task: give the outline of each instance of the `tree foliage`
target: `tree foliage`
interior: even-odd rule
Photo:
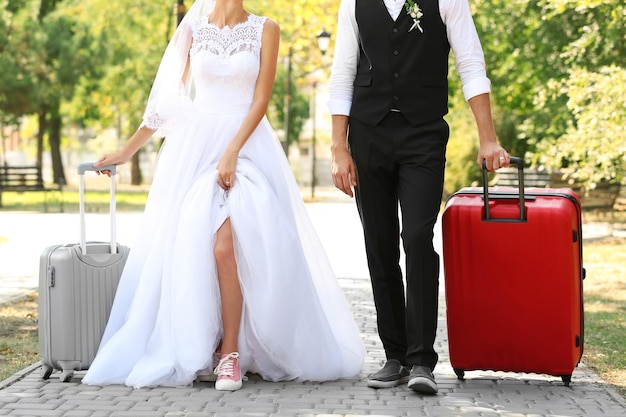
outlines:
[[[626,171],[626,69],[616,66],[606,66],[593,71],[581,68],[573,69],[567,78],[560,82],[555,82],[553,88],[558,90],[562,95],[568,97],[567,108],[573,117],[564,134],[555,141],[545,141],[538,144],[537,159],[539,163],[554,169],[562,168],[566,177],[578,179],[588,183],[592,188],[601,181],[622,182]]]
[[[100,128],[111,126],[121,112],[127,122],[124,127],[124,133],[129,135],[138,125],[141,119],[153,79],[170,36],[174,29],[171,5],[163,2],[157,3],[147,0],[138,0],[134,1],[122,0],[113,2],[102,0],[74,1],[70,11],[82,21],[89,22],[91,34],[100,48],[99,55],[103,60],[97,77],[82,77],[78,91],[69,104],[67,110],[69,115],[77,122],[93,124]]]
[[[26,114],[37,114],[39,119],[38,144],[38,163],[41,164],[41,155],[43,148],[43,138],[46,133],[52,156],[54,182],[64,183],[65,179],[61,157],[61,137],[62,119],[60,111],[61,103],[71,98],[75,87],[81,77],[94,77],[93,69],[98,63],[97,54],[92,55],[94,49],[89,36],[88,26],[74,19],[73,15],[60,8],[58,0],[43,0],[39,2],[30,2],[14,0],[5,3],[6,7],[1,19],[4,39],[0,62],[1,67],[0,108],[3,112],[17,117]]]
[[[83,78],[72,100],[68,102],[66,109],[67,114],[74,123],[82,126],[89,125],[96,133],[115,125],[119,137],[129,137],[139,125],[156,71],[168,41],[175,28],[175,21],[172,11],[172,5],[164,2],[158,3],[147,0],[130,1],[126,0],[111,2],[100,0],[79,1],[71,0],[73,12],[81,21],[89,22],[91,34],[101,48],[100,53],[102,60],[99,76]],[[139,154],[131,160],[131,183],[137,185],[142,183],[142,174],[139,168]],[[118,145],[117,141],[107,146],[102,152],[112,151]]]
[[[287,70],[283,67],[278,67],[273,92],[270,103],[268,114],[268,118],[275,130],[283,130],[283,134],[286,125],[290,131],[287,137],[290,139],[290,146],[293,142],[297,143],[304,125],[310,114],[309,103],[309,95],[304,93],[302,89],[297,85],[291,90],[289,117],[289,123],[285,123],[285,117],[287,117],[285,98],[287,94]]]
[[[492,82],[492,95],[497,133],[501,141],[513,155],[524,156],[537,164],[554,168],[562,168],[586,181],[624,180],[624,58],[626,51],[625,0],[469,0],[485,53],[488,75]],[[116,125],[121,119],[120,134],[127,138],[139,124],[155,73],[167,42],[175,27],[174,1],[155,2],[150,0],[0,0],[0,113],[16,118],[28,114],[39,115],[41,136],[47,132],[50,144],[64,145],[60,138],[62,121],[89,128],[98,132]],[[324,56],[317,46],[317,35],[323,30],[335,35],[338,0],[294,0],[286,3],[267,0],[247,0],[245,5],[251,12],[270,17],[279,23],[281,30],[279,64],[269,117],[276,130],[284,127],[286,86],[291,84],[290,135],[295,141],[309,113],[307,92],[314,82],[323,82],[328,79],[334,36],[328,53]],[[449,178],[457,185],[475,176],[475,130],[467,127],[471,120],[462,99],[458,79],[452,76],[450,86],[452,111],[448,118],[452,126],[451,155],[459,156],[459,164],[450,172],[462,179]],[[291,77],[286,77],[289,62],[292,68]]]
[[[313,84],[321,77],[326,80],[329,74],[330,53],[326,55],[319,49],[317,38],[322,31],[334,32],[339,2],[330,0],[296,0],[286,3],[267,0],[250,0],[244,5],[253,13],[267,16],[278,22],[281,29],[281,43],[279,55],[279,64],[272,101],[273,112],[270,113],[270,119],[275,129],[284,129],[286,124],[289,129],[288,137],[290,144],[298,141],[304,124],[309,117],[309,95],[304,91],[310,91]],[[290,108],[287,112],[285,98],[289,93]],[[333,36],[331,34],[331,46],[328,50],[332,51]],[[289,76],[288,68],[291,63],[292,70]],[[289,123],[284,122],[289,113]]]
[[[473,0],[474,16],[483,45],[490,77],[493,83],[493,94],[497,116],[496,123],[499,136],[504,145],[514,154],[525,156],[534,163],[556,168],[566,167],[570,172],[574,166],[580,168],[584,161],[577,161],[578,157],[591,158],[583,165],[595,167],[597,176],[582,170],[577,174],[581,180],[590,182],[597,181],[600,174],[607,175],[606,180],[616,180],[622,177],[618,172],[623,153],[618,146],[606,147],[607,142],[615,143],[616,138],[602,138],[588,130],[590,120],[606,118],[596,112],[620,114],[624,104],[623,91],[605,91],[596,86],[589,89],[583,83],[596,82],[611,90],[610,83],[601,82],[609,77],[614,79],[622,71],[626,49],[626,28],[623,23],[626,16],[624,1],[604,0]],[[602,157],[583,156],[579,151],[580,146],[593,147],[602,153]],[[588,96],[584,105],[580,100],[580,94],[606,94],[602,101]]]
[[[36,53],[40,51],[42,45],[38,42],[41,38],[37,31],[36,11],[31,8],[26,8],[14,1],[0,0],[0,52],[0,112],[7,115],[20,116],[37,111],[38,79],[43,75],[44,69],[41,64],[36,58]]]
[[[563,168],[567,174],[592,187],[600,181],[618,182],[623,181],[626,167],[624,146],[626,90],[624,86],[624,58],[626,51],[626,28],[623,23],[626,16],[626,6],[623,1],[618,2],[607,0],[545,0],[543,6],[546,15],[545,20],[552,25],[561,25],[572,20],[576,21],[576,36],[569,39],[559,56],[566,66],[566,72],[558,77],[553,77],[536,89],[538,98],[535,103],[537,110],[546,115],[551,115],[558,123],[551,123],[555,133],[543,139],[532,154],[535,161],[552,168]],[[526,123],[526,132],[537,132],[537,125]],[[553,103],[560,103],[560,108]]]

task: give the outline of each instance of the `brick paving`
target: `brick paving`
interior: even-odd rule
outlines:
[[[434,372],[441,391],[435,396],[421,396],[403,387],[379,390],[366,387],[366,375],[382,365],[384,354],[376,333],[375,313],[364,259],[360,228],[354,204],[341,201],[307,205],[361,330],[367,349],[366,362],[358,378],[320,383],[300,382],[267,382],[251,374],[241,390],[232,393],[215,391],[212,383],[197,383],[190,387],[136,389],[120,386],[93,387],[80,384],[83,372],[77,372],[69,383],[60,382],[56,373],[47,381],[41,380],[39,364],[34,364],[0,383],[0,416],[151,417],[205,416],[330,417],[376,416],[381,417],[427,416],[584,417],[626,417],[626,400],[582,363],[574,372],[571,387],[565,387],[560,378],[544,375],[480,371],[467,372],[465,381],[458,381],[448,360],[447,334],[443,285],[440,294],[439,332],[436,347],[441,359]],[[73,242],[77,227],[76,215],[1,213],[0,218],[0,235],[10,240],[0,246],[0,302],[37,289],[38,254],[49,244]],[[138,216],[134,213],[119,213],[118,232],[120,242],[130,242]],[[104,218],[93,221],[106,233],[108,225]],[[36,230],[42,233],[23,235],[23,230]],[[436,236],[436,244],[440,246],[440,237]]]

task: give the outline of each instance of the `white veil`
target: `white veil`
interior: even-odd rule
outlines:
[[[193,99],[193,75],[188,67],[189,52],[192,42],[192,33],[191,22],[203,18],[207,18],[210,12],[214,9],[216,0],[196,0],[189,9],[175,31],[164,53],[155,78],[144,114],[142,126],[157,130],[157,135],[164,136],[167,131],[175,125],[180,123],[183,117],[189,113],[189,108]],[[185,78],[185,70],[189,71]]]

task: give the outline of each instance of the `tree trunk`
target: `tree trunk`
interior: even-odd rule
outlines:
[[[36,165],[41,168],[43,164],[43,147],[45,131],[47,130],[47,125],[46,116],[47,114],[45,110],[40,110],[38,114],[38,123],[37,142]]]
[[[140,159],[139,157],[141,150],[140,150],[134,154],[131,160],[131,185],[141,185],[143,181],[143,178],[139,163]]]
[[[40,21],[50,13],[54,10],[57,4],[60,0],[42,0],[40,3],[39,13],[38,17]]]
[[[131,185],[139,185],[143,184],[143,176],[140,165],[140,155],[143,150],[143,146],[133,155],[130,161],[131,175]],[[136,120],[131,118],[129,124],[129,125],[134,126],[138,126],[142,119]]]
[[[57,108],[51,112],[48,138],[49,142],[51,155],[53,174],[53,180],[55,184],[62,185],[67,184],[64,172],[60,146],[61,136],[62,120]]]

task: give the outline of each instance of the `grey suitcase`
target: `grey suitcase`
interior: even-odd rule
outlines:
[[[84,163],[78,167],[80,203],[80,242],[76,244],[53,245],[44,250],[40,258],[39,293],[39,353],[42,365],[42,379],[48,379],[54,370],[61,370],[60,379],[64,382],[71,381],[75,371],[88,369],[92,362],[98,349],[109,315],[119,280],[130,249],[116,242],[115,177],[115,165],[102,168],[111,170],[110,191],[111,242],[87,242],[85,235],[84,171],[94,171],[91,163]]]

